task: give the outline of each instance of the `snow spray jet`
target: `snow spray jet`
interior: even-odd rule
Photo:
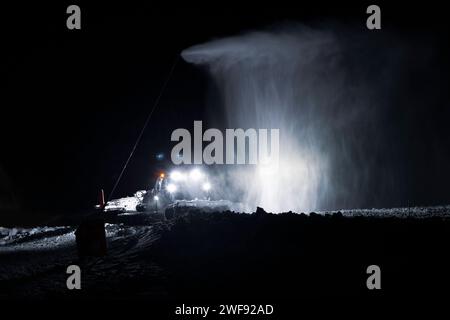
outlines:
[[[315,132],[311,131],[311,123],[315,123],[311,112],[312,104],[308,86],[313,84],[309,80],[307,85],[300,86],[303,78],[311,76],[310,66],[336,50],[336,45],[332,37],[319,33],[304,33],[300,39],[298,33],[284,32],[254,32],[241,36],[219,40],[189,48],[182,53],[183,58],[188,62],[207,65],[221,91],[226,118],[226,127],[231,128],[280,128],[279,166],[275,167],[258,164],[256,168],[241,167],[229,171],[232,177],[228,179],[231,189],[242,191],[242,201],[251,206],[259,205],[270,211],[277,212],[292,210],[312,210],[318,206],[320,187],[327,175],[328,165],[327,160],[321,153],[321,146]],[[330,67],[330,63],[326,63],[321,71]]]
[[[373,195],[369,188],[371,180],[389,176],[387,183],[395,180],[395,174],[377,169],[378,158],[375,152],[383,142],[382,111],[387,105],[385,95],[379,93],[387,88],[391,88],[397,79],[391,70],[401,61],[401,54],[380,58],[368,66],[359,51],[366,48],[362,37],[353,42],[349,42],[347,35],[340,37],[334,32],[313,29],[299,25],[284,26],[217,40],[191,47],[182,52],[182,57],[188,62],[206,67],[212,77],[219,92],[220,102],[215,104],[223,107],[225,128],[280,128],[279,167],[250,166],[226,168],[223,190],[229,190],[231,195],[240,195],[240,200],[252,207],[259,205],[272,212],[320,210],[362,206],[370,202],[364,202]],[[391,192],[397,186],[384,184],[376,196]],[[381,73],[373,78],[367,78],[374,67]],[[373,90],[372,82],[377,81],[377,89]],[[390,52],[399,51],[392,47]]]

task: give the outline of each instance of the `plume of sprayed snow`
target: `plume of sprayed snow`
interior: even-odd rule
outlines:
[[[316,66],[318,61],[334,55],[338,47],[331,35],[316,31],[295,29],[266,32],[253,32],[241,36],[222,39],[191,47],[182,53],[183,58],[188,62],[207,66],[222,91],[223,102],[226,118],[226,128],[280,128],[280,159],[278,168],[268,168],[262,165],[255,168],[244,167],[232,168],[227,172],[231,175],[227,187],[242,195],[242,201],[252,207],[259,205],[270,211],[278,212],[292,210],[309,210],[317,207],[320,184],[327,176],[327,159],[322,156],[315,132],[311,132],[309,123],[316,121],[312,116],[311,111],[315,107],[310,99],[309,86],[313,86],[311,65]],[[334,63],[332,59],[328,63],[322,64],[319,71],[325,76]],[[315,80],[320,81],[320,76]]]
[[[253,208],[258,205],[272,212],[317,210],[364,205],[364,200],[371,196],[369,185],[371,180],[388,174],[375,169],[377,158],[368,156],[370,151],[379,148],[382,141],[379,128],[381,110],[386,99],[380,92],[392,87],[396,80],[395,73],[391,72],[401,59],[398,48],[391,48],[392,55],[378,57],[372,65],[367,66],[362,49],[371,51],[363,46],[361,38],[348,40],[334,32],[308,28],[300,25],[289,25],[212,41],[191,47],[182,52],[182,56],[187,62],[206,67],[219,91],[221,102],[216,105],[223,106],[225,128],[280,128],[280,166],[274,170],[260,166],[221,166],[224,196],[241,201]],[[391,192],[396,185],[384,186],[383,192]],[[380,72],[368,78],[373,68]],[[373,91],[373,81],[377,82],[377,91]]]

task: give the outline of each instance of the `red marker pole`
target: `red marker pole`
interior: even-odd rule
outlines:
[[[105,190],[101,189],[99,195],[99,203],[100,209],[102,209],[103,210],[105,206],[105,198],[104,191]]]

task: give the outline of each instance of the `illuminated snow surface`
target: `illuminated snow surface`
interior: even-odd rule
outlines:
[[[82,261],[78,259],[74,232],[76,228],[71,226],[51,227],[38,227],[29,229],[19,228],[6,228],[0,227],[0,298],[6,298],[10,296],[21,297],[57,296],[62,292],[67,293],[66,284],[66,267],[72,264],[78,264],[83,270],[83,289],[109,288],[107,291],[101,291],[101,295],[110,294],[126,294],[127,290],[122,284],[128,284],[135,290],[136,286],[143,288],[137,295],[154,296],[160,297],[165,295],[165,290],[161,282],[165,276],[163,270],[153,262],[151,250],[153,244],[160,238],[162,230],[170,229],[172,221],[156,221],[146,225],[105,224],[108,247],[108,255],[101,258],[90,258]],[[363,216],[413,218],[426,218],[433,217],[450,218],[450,206],[428,207],[385,209],[343,210],[339,211],[345,216]],[[324,214],[334,212],[320,212]]]
[[[87,289],[98,285],[112,288],[110,294],[120,290],[115,284],[131,281],[142,276],[150,280],[153,274],[159,274],[159,269],[150,262],[142,263],[146,258],[145,251],[159,236],[159,232],[154,232],[159,226],[130,226],[107,224],[105,226],[108,244],[108,256],[100,258],[90,258],[83,261],[79,261],[76,250],[74,227],[19,229],[0,228],[0,298],[8,298],[11,294],[15,297],[42,297],[43,293],[56,296],[60,292],[66,292],[67,266],[74,264],[80,265],[83,272],[83,287]],[[153,294],[147,291],[146,295]]]
[[[410,218],[426,218],[435,217],[450,218],[450,204],[445,206],[423,207],[392,208],[386,209],[375,209],[377,208],[369,209],[361,209],[339,210],[345,216],[356,216],[379,217],[383,218],[387,217]],[[330,213],[334,213],[339,211],[331,211]]]

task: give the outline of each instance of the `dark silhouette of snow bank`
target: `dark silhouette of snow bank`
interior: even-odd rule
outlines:
[[[413,217],[356,215],[348,216],[348,212],[296,214],[291,212],[276,214],[269,213],[260,207],[253,215],[230,212],[204,212],[192,210],[172,220],[154,219],[141,215],[111,217],[105,227],[108,253],[102,257],[78,258],[74,232],[77,226],[24,229],[0,228],[0,299],[99,299],[144,299],[154,301],[184,301],[198,298],[225,302],[249,300],[273,302],[283,300],[324,297],[346,297],[351,298],[380,294],[384,297],[417,297],[439,295],[450,286],[448,247],[450,240],[450,221],[445,213],[419,219]],[[79,265],[83,273],[82,290],[78,292],[68,291],[65,284],[67,278],[66,267],[72,264]],[[382,293],[375,293],[366,289],[367,267],[373,264],[380,266],[382,273]]]

